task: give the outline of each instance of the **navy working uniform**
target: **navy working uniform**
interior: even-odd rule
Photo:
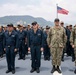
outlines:
[[[76,61],[75,60],[74,48],[73,49],[70,43],[70,39],[71,31],[68,29],[67,42],[67,54],[68,56],[72,56],[72,61]]]
[[[26,43],[28,43],[27,39],[25,40],[26,42],[25,46],[26,50],[26,55],[28,55],[28,44]],[[30,27],[29,29],[27,28],[26,30],[28,34],[28,31],[32,30],[31,29]],[[28,26],[30,26],[29,24]]]
[[[60,60],[64,61],[64,55],[66,52],[66,45],[63,50],[62,59]],[[66,33],[66,37],[68,34],[68,30],[64,27]],[[63,23],[62,22],[62,24],[63,24]]]
[[[50,48],[48,47],[47,40],[47,35],[48,35],[45,30],[44,35],[44,60],[50,60]]]
[[[40,50],[43,46],[44,39],[43,41],[44,37],[43,39],[43,32],[39,29],[38,28],[35,34],[33,29],[32,28],[29,32],[28,30],[28,46],[31,50],[32,63],[31,66],[33,69],[39,69],[41,64],[41,50]]]
[[[19,46],[19,59],[25,59],[26,49],[27,51],[27,46],[25,46],[26,44],[25,39],[26,41],[27,32],[23,30],[22,31],[21,33],[19,29],[18,34]]]
[[[11,71],[15,70],[15,51],[13,50],[18,49],[18,38],[17,34],[14,30],[10,33],[12,34],[9,34],[9,31],[5,32],[4,37],[4,47],[6,50],[6,57],[8,69],[7,74],[10,70]]]
[[[0,33],[0,56],[3,57],[3,44],[4,32],[2,30]]]

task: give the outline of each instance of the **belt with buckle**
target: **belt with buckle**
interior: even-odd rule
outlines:
[[[8,47],[10,47],[9,45]]]

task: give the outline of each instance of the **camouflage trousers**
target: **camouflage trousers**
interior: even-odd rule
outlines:
[[[52,65],[59,66],[61,65],[61,60],[63,52],[63,48],[58,48],[60,47],[56,48],[51,48],[51,52],[52,60]]]

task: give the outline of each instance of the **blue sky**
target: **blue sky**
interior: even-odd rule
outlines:
[[[30,15],[36,17],[41,17],[49,21],[54,21],[54,20],[56,17],[56,4],[57,2],[59,6],[69,11],[69,13],[66,17],[66,15],[58,14],[59,17],[61,21],[63,21],[69,24],[76,24],[76,19],[75,14],[76,16],[76,9],[75,11],[76,7],[76,0],[0,0],[0,17],[12,15]]]

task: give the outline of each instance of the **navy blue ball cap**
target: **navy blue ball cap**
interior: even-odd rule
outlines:
[[[13,27],[13,24],[8,24],[7,27]]]
[[[37,23],[35,20],[34,23],[33,21],[31,25],[36,25]]]
[[[54,21],[55,22],[59,22],[60,21],[57,17]]]

